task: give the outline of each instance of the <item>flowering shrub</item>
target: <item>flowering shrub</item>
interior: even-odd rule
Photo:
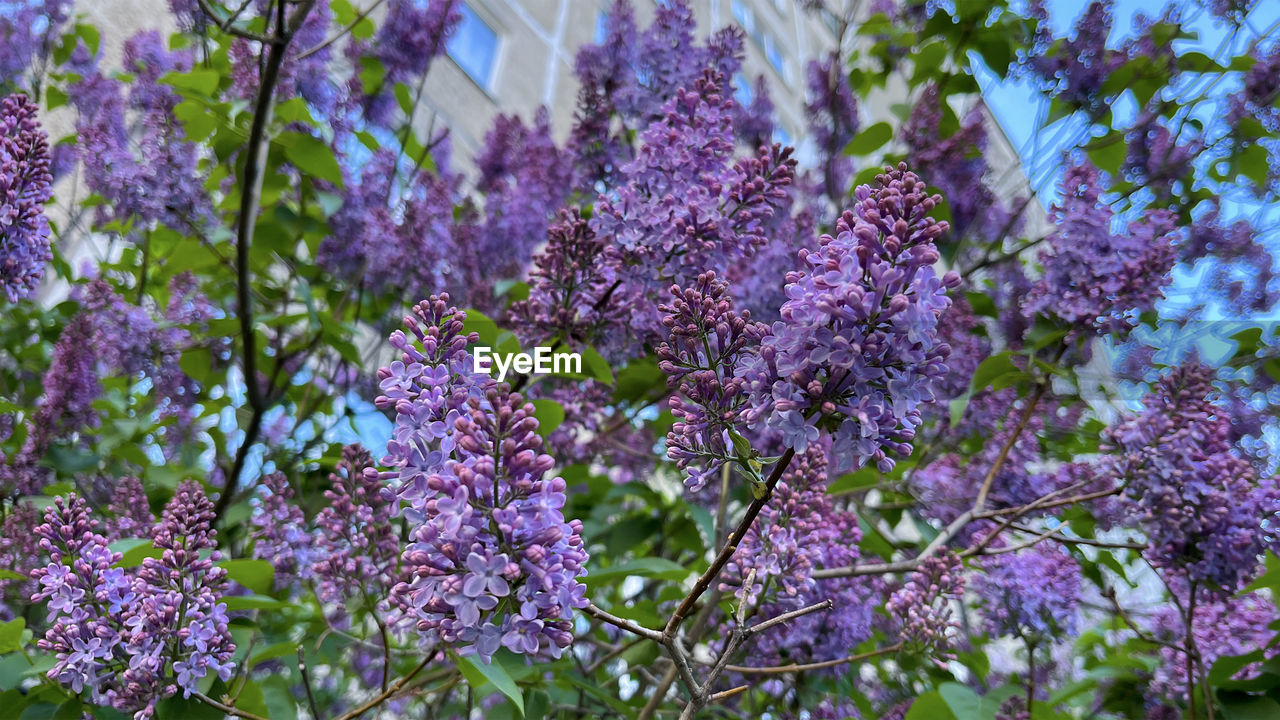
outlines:
[[[1091,1],[1064,25],[1044,3],[785,2],[817,36],[795,90],[749,73],[748,55],[777,50],[761,10],[745,28],[699,28],[696,3],[673,0],[644,13],[616,0],[574,56],[575,108],[565,123],[549,109],[496,115],[477,143],[424,119],[430,88],[450,85],[471,12],[461,0],[176,0],[135,34],[108,38],[69,2],[0,2],[0,716],[355,720],[360,717],[707,717],[1070,720],[1279,717],[1280,484],[1275,459],[1280,339],[1260,318],[1280,297],[1273,254],[1280,145],[1280,36],[1264,3],[1197,1],[1127,21],[1110,1]],[[576,353],[580,364],[486,372],[476,349],[503,356],[540,349]],[[1035,151],[1010,164],[998,125],[1012,86],[1038,108],[1004,127]]]

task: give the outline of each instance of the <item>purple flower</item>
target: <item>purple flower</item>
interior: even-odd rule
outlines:
[[[987,631],[993,636],[1012,635],[1022,638],[1057,638],[1074,634],[1076,627],[1076,607],[1079,599],[1081,579],[1079,566],[1071,556],[1050,543],[1041,543],[1023,551],[999,554],[980,563],[984,573],[977,576],[972,586],[981,599],[980,610],[985,615]]]
[[[52,257],[49,244],[50,227],[43,208],[51,196],[50,154],[47,136],[37,121],[35,105],[24,95],[10,95],[0,102],[0,288],[11,303],[33,293],[43,274],[45,265]],[[0,36],[5,36],[1,21]]]
[[[453,423],[455,443],[436,472],[417,485],[402,481],[399,495],[411,505],[405,516],[412,523],[411,542],[404,550],[403,561],[413,578],[394,587],[393,599],[414,614],[422,641],[455,644],[463,654],[477,653],[485,662],[501,646],[541,657],[558,657],[571,640],[571,612],[585,606],[584,589],[578,578],[585,573],[586,556],[578,520],[566,521],[561,510],[565,502],[565,481],[542,477],[555,464],[551,457],[540,453],[541,442],[532,410],[520,397],[490,386],[482,397],[471,397]],[[396,468],[405,462],[394,442],[388,448],[387,464]]]
[[[212,564],[220,558],[212,530],[213,506],[194,482],[180,484],[151,535],[162,556],[146,558],[139,569],[114,568],[122,554],[110,551],[81,497],[57,498],[35,531],[51,563],[32,572],[42,587],[32,599],[48,601],[50,626],[37,645],[57,658],[47,677],[80,692],[88,689],[92,701],[148,718],[157,701],[179,689],[189,695],[210,672],[229,680],[233,650],[225,607],[220,600],[227,573]]]
[[[886,612],[899,624],[901,640],[913,651],[938,654],[947,657],[960,625],[954,618],[952,603],[962,595],[964,585],[962,560],[953,554],[944,554],[926,559],[889,598],[885,606]]]
[[[1175,258],[1172,241],[1176,223],[1174,214],[1165,210],[1150,210],[1121,234],[1112,232],[1113,209],[1099,201],[1103,188],[1097,170],[1085,161],[1067,168],[1062,181],[1063,201],[1051,209],[1051,219],[1058,225],[1047,241],[1050,249],[1039,254],[1044,273],[1025,298],[1023,308],[1027,314],[1043,313],[1056,316],[1070,323],[1107,332],[1122,330],[1133,322],[1132,314],[1152,309],[1171,280],[1170,274]]]
[[[919,178],[902,166],[879,177],[879,189],[861,186],[854,192],[858,203],[837,222],[837,236],[821,236],[818,250],[803,252],[804,270],[787,274],[786,303],[747,372],[753,405],[746,419],[782,435],[787,446],[802,450],[816,436],[809,426],[832,433],[837,470],[873,460],[883,472],[893,468],[893,455],[909,454],[916,427],[922,423],[920,406],[933,399],[933,384],[944,375],[949,348],[938,340],[939,317],[951,305],[945,291],[960,284],[954,272],[939,278],[931,266],[940,258],[933,242],[948,226],[927,216],[940,199],[927,195]]]
[[[667,437],[668,455],[681,470],[696,469],[684,482],[693,490],[701,489],[705,478],[736,456],[727,435],[737,431],[747,404],[747,381],[742,375],[746,358],[756,351],[767,330],[763,324],[750,322],[750,313],[735,311],[727,286],[714,272],[702,273],[687,289],[674,284],[670,290],[672,301],[659,307],[665,313],[662,324],[670,330],[669,339],[657,348],[659,367],[667,377],[667,386],[675,392],[668,402],[676,419]]]

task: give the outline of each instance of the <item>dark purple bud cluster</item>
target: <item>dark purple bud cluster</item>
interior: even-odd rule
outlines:
[[[31,294],[42,277],[45,265],[52,257],[49,243],[50,227],[43,208],[51,196],[50,154],[47,135],[41,128],[36,118],[36,106],[24,95],[15,94],[0,100],[0,289],[11,303]]]
[[[745,465],[751,457],[742,457],[731,437],[741,427],[741,417],[748,405],[747,382],[743,375],[744,359],[756,352],[768,326],[750,321],[750,312],[735,310],[726,284],[712,272],[702,273],[690,287],[671,286],[671,302],[658,306],[665,314],[663,324],[669,331],[668,340],[657,348],[659,367],[667,377],[667,387],[675,392],[669,400],[671,410],[676,419],[667,437],[667,454],[687,476],[685,483],[692,490],[701,489],[723,464],[738,458]]]

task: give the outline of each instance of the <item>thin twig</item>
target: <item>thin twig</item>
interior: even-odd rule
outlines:
[[[315,699],[310,681],[304,653],[303,647],[297,647],[297,654],[298,665],[309,707],[313,720],[322,720]]]
[[[663,641],[663,634],[659,631],[644,627],[635,622],[612,614],[591,603],[584,608],[584,612],[610,624],[645,638],[659,642]]]
[[[380,693],[375,697],[338,717],[336,720],[353,720],[369,710],[395,695],[429,664],[435,653],[431,652],[424,660],[411,671],[391,685],[387,690]]]
[[[750,675],[773,675],[797,673],[823,669],[868,659],[878,656],[896,652],[903,648],[903,643],[899,642],[891,646],[832,660],[812,663],[779,666],[759,667],[732,665],[726,666],[726,670],[739,674]]]
[[[191,694],[202,702],[214,708],[223,713],[248,720],[268,720],[268,719],[250,712],[242,710],[230,705],[225,704],[207,696],[200,692],[196,691]]]
[[[752,503],[736,529],[705,573],[698,579],[693,588],[670,618],[663,631],[664,638],[673,638],[680,625],[692,610],[699,598],[706,592],[736,551],[738,542],[744,537],[768,500],[795,453],[794,449],[788,448],[779,459],[764,486],[764,490]]]

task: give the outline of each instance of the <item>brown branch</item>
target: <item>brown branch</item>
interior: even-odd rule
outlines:
[[[794,455],[794,449],[788,448],[779,459],[765,484],[763,493],[753,501],[734,533],[730,535],[726,543],[709,568],[697,581],[693,588],[670,618],[663,631],[664,638],[669,639],[674,637],[680,625],[693,609],[697,601],[709,588],[737,549],[737,544],[745,535],[771,496],[773,491]]]
[[[773,675],[797,673],[823,669],[868,659],[881,655],[892,653],[902,649],[904,643],[900,642],[890,646],[833,660],[810,663],[780,666],[758,667],[731,665],[726,666],[726,670],[740,674],[751,675]]]
[[[200,692],[196,691],[191,694],[202,702],[210,706],[223,713],[247,720],[268,720],[268,719],[250,712],[242,710],[230,705],[225,704],[207,696]]]
[[[397,694],[403,688],[430,663],[432,658],[435,654],[433,650],[419,665],[394,683],[386,690],[362,704],[338,717],[336,720],[352,720]]]
[[[663,642],[663,633],[640,625],[630,620],[613,615],[602,609],[592,603],[584,608],[584,612],[610,624],[647,639]]]
[[[357,14],[353,21],[342,30],[335,35],[312,47],[300,53],[297,57],[299,61],[324,50],[354,30],[354,28],[366,18],[386,0],[376,0],[371,6]]]
[[[275,33],[269,45],[261,83],[255,102],[253,119],[246,147],[245,167],[237,225],[236,270],[237,313],[243,345],[243,375],[251,417],[241,444],[237,449],[231,472],[225,477],[223,490],[214,509],[214,523],[219,521],[231,503],[252,446],[256,443],[267,407],[257,376],[257,341],[254,329],[249,258],[259,211],[268,153],[267,129],[272,117],[273,99],[288,44],[311,9],[315,0],[302,0],[291,18],[286,21],[285,2],[278,5]]]

